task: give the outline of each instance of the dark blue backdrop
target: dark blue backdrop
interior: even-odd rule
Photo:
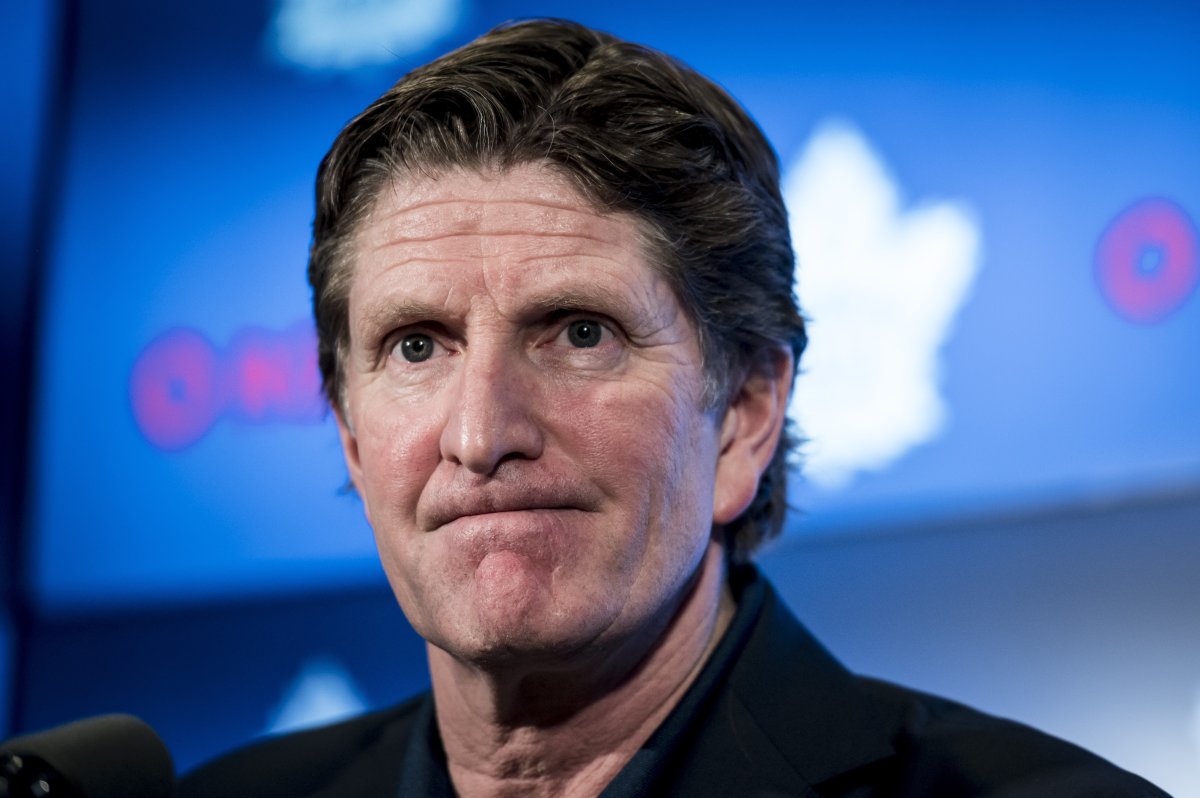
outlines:
[[[21,727],[122,706],[155,716],[185,764],[299,713],[380,704],[421,686],[420,644],[393,610],[357,500],[338,492],[345,476],[335,432],[317,397],[304,273],[314,167],[342,123],[409,68],[509,17],[563,14],[676,54],[729,88],[759,120],[778,149],[793,203],[828,207],[845,187],[847,212],[820,224],[840,245],[825,248],[799,226],[801,302],[813,318],[812,368],[797,387],[814,479],[797,481],[787,539],[766,562],[793,602],[840,630],[873,589],[839,553],[894,545],[879,572],[929,580],[993,557],[996,571],[978,577],[1001,597],[1022,595],[1020,568],[1030,556],[1100,577],[1115,560],[1139,561],[1142,591],[1162,597],[1194,552],[1194,499],[1200,492],[1200,299],[1195,298],[1200,246],[1200,7],[1182,2],[1068,4],[1021,2],[998,8],[946,3],[695,3],[309,2],[172,4],[81,0],[8,12],[6,75],[28,74],[12,100],[21,124],[5,128],[5,150],[17,154],[2,194],[15,245],[6,261],[5,304],[21,383],[10,433],[7,595],[18,638],[13,715]],[[1054,635],[1023,639],[1015,597],[935,629],[921,625],[946,610],[919,602],[907,622],[953,650],[981,627],[1016,645],[1050,645]],[[1193,681],[1165,680],[1186,710],[1162,722],[1175,754],[1124,754],[1171,777],[1193,766],[1200,738],[1199,665],[1191,648]],[[1086,599],[1096,619],[1124,613],[1131,593],[1077,580],[1060,596],[1042,580],[1049,616]],[[1200,589],[1171,594],[1173,614],[1127,620],[1122,629],[1152,626],[1167,640],[1200,608]],[[943,669],[940,653],[905,679],[980,685],[996,674],[973,660]],[[1088,522],[1049,536],[1042,551],[1018,530],[1045,523],[1064,514]],[[838,324],[841,291],[882,303],[882,315],[860,300],[843,317],[877,319],[879,328]],[[1134,557],[1154,512],[1167,512],[1155,560]],[[905,653],[863,644],[874,653],[853,664],[878,670],[905,660]],[[917,531],[933,528],[946,543],[931,560]],[[811,591],[812,563],[828,563],[827,590]],[[939,602],[956,606],[971,586],[957,582]],[[827,364],[854,364],[843,387]],[[1028,706],[1004,698],[990,708],[1027,713]],[[1002,543],[972,549],[982,528]],[[887,592],[902,606],[914,583]],[[37,305],[14,302],[33,284]]]

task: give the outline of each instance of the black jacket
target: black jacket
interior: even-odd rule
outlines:
[[[603,798],[634,796],[890,796],[994,796],[998,798],[1166,796],[1161,790],[1084,750],[1020,724],[989,716],[950,701],[849,673],[807,632],[754,570],[747,567],[734,576],[740,606],[728,632],[681,703],[606,790]],[[263,741],[204,766],[183,780],[179,798],[321,798],[453,795],[434,721],[432,699],[427,693],[396,707],[332,726]]]

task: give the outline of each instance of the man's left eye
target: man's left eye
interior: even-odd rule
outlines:
[[[569,323],[565,330],[567,338],[571,345],[578,348],[587,348],[594,347],[601,343],[604,333],[604,327],[598,322],[591,319],[579,319]]]

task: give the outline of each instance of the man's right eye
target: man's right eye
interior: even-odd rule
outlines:
[[[393,354],[398,354],[403,360],[414,363],[426,361],[433,355],[435,343],[430,335],[423,333],[411,333],[404,336],[393,350]]]

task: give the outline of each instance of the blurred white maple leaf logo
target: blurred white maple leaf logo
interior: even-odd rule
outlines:
[[[422,50],[453,31],[463,13],[464,0],[277,0],[277,7],[268,32],[268,43],[280,59],[304,68],[314,70],[346,70],[387,63]]]
[[[955,201],[926,202],[904,210],[896,181],[863,135],[848,123],[833,120],[820,125],[787,174],[783,186],[797,259],[797,293],[810,325],[811,340],[789,409],[809,442],[805,449],[805,474],[826,489],[844,486],[860,471],[884,469],[911,448],[938,435],[947,413],[939,389],[939,352],[978,272],[980,253],[980,228],[970,207]]]
[[[272,714],[266,731],[271,734],[285,733],[338,721],[366,711],[368,707],[365,699],[349,673],[334,660],[322,656],[304,663],[300,672],[286,688],[284,699]]]

